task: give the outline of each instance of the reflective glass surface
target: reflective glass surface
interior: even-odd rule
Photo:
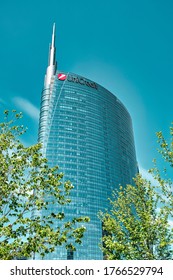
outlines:
[[[43,90],[41,105],[39,135],[39,141],[43,143],[43,153],[47,158],[51,166],[58,164],[61,170],[65,175],[63,180],[70,180],[74,186],[71,196],[72,200],[70,205],[62,207],[67,219],[79,216],[89,216],[91,220],[90,223],[86,224],[87,229],[81,245],[77,245],[77,251],[68,253],[64,246],[60,247],[54,252],[46,256],[46,259],[94,259],[98,260],[103,258],[99,245],[102,235],[102,227],[101,222],[98,217],[99,210],[104,211],[110,207],[108,199],[112,196],[112,191],[122,184],[132,183],[132,178],[137,172],[137,167],[133,134],[131,118],[127,110],[117,97],[101,86],[83,77],[70,73],[66,73],[66,80],[58,80],[58,71],[53,78],[50,88]]]

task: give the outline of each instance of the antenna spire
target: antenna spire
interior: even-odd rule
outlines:
[[[55,47],[55,38],[56,26],[54,22],[53,27],[52,40],[52,46]]]
[[[55,35],[56,29],[55,22],[53,25],[52,40],[51,44],[49,48],[49,53],[48,64],[47,71],[45,77],[45,81],[44,86],[47,87],[50,85],[51,79],[52,76],[55,75],[56,69],[56,54],[55,39]]]

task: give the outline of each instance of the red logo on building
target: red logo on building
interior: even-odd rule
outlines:
[[[58,75],[58,79],[62,81],[66,80],[67,76],[65,74],[59,73]]]

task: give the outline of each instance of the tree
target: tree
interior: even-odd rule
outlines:
[[[100,213],[99,216],[103,223],[103,228],[106,233],[103,237],[101,249],[102,249],[106,259],[127,259],[132,260],[136,259],[140,260],[159,259],[173,259],[173,252],[172,248],[173,238],[173,230],[169,222],[173,217],[173,206],[172,181],[168,178],[166,169],[164,169],[162,173],[157,166],[156,160],[154,160],[154,167],[149,171],[155,180],[155,184],[154,185],[149,181],[143,178],[139,173],[134,180],[134,185],[128,185],[124,188],[121,186],[119,190],[114,192],[113,197],[110,201],[111,205],[111,211],[106,213]],[[171,126],[170,130],[171,138],[169,144],[165,139],[161,131],[157,133],[158,142],[160,146],[158,152],[162,155],[162,159],[172,167],[173,167],[173,129]]]
[[[57,224],[57,221],[61,221],[66,217],[61,210],[56,212],[45,212],[55,204],[59,206],[70,203],[69,195],[73,187],[69,181],[62,184],[63,174],[58,172],[58,166],[50,167],[48,165],[47,159],[43,158],[41,152],[41,144],[37,144],[29,147],[25,147],[18,138],[26,132],[22,125],[17,125],[14,123],[22,117],[21,113],[17,114],[13,111],[14,119],[8,120],[9,112],[5,110],[5,120],[0,125],[0,216],[0,259],[8,260],[12,259],[29,258],[35,253],[39,253],[43,257],[48,253],[54,251],[55,247],[64,244],[71,250],[75,250],[75,243],[80,243],[86,228],[79,224],[90,221],[88,217],[76,217],[71,221],[64,222],[63,227],[58,226],[55,230],[53,225]]]

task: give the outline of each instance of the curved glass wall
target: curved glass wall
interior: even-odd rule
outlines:
[[[103,255],[98,245],[100,243],[102,235],[102,227],[101,222],[98,218],[98,211],[108,209],[109,205],[108,198],[112,196],[112,191],[121,184],[132,183],[132,178],[137,172],[137,167],[131,117],[122,103],[118,100],[116,96],[101,86],[83,77],[70,73],[64,73],[63,79],[58,71],[52,80],[51,87],[43,90],[40,116],[39,141],[43,143],[43,153],[47,158],[51,166],[58,164],[61,170],[65,175],[63,180],[70,180],[75,187],[72,192],[72,203],[63,209],[67,218],[72,218],[78,216],[89,216],[91,220],[90,223],[86,224],[87,229],[85,236],[82,240],[82,245],[77,246],[77,250],[68,258],[81,259],[103,259]],[[69,254],[64,247],[59,247],[56,251],[46,256],[46,259],[67,259]]]

